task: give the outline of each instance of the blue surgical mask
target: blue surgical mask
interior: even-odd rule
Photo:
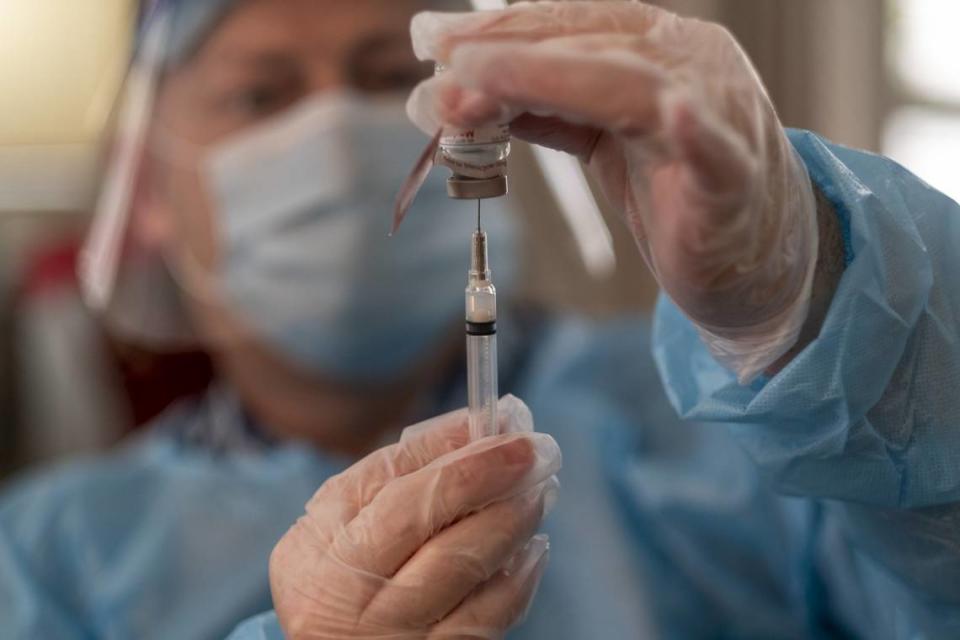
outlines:
[[[407,122],[401,100],[374,101],[349,94],[318,94],[265,124],[240,134],[213,150],[207,159],[207,178],[217,205],[225,259],[219,279],[224,299],[261,339],[306,369],[352,381],[375,382],[398,378],[434,351],[462,320],[472,218],[468,204],[448,199],[440,175],[428,180],[407,222],[395,237],[388,237],[394,196],[424,141],[421,134]],[[499,211],[484,217],[504,267],[510,255],[506,220]]]

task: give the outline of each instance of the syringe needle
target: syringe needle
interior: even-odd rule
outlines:
[[[482,200],[478,198],[477,203],[477,231],[480,232],[482,231],[481,224],[481,204]]]

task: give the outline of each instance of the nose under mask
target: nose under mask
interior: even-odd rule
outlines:
[[[232,138],[211,151],[206,162],[206,179],[216,204],[224,258],[219,278],[222,296],[258,338],[304,368],[350,381],[377,382],[398,378],[438,347],[462,319],[462,296],[468,265],[471,222],[463,203],[448,200],[441,175],[427,181],[401,232],[388,238],[393,199],[424,139],[406,119],[402,100],[377,102],[341,94],[312,96],[281,116]],[[501,283],[509,277],[509,226],[502,210],[491,205],[485,218]]]

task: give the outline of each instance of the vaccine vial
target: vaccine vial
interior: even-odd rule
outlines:
[[[436,163],[449,168],[454,175],[448,180],[448,193],[452,199],[480,199],[504,196],[508,190],[507,166],[511,145],[511,136],[508,122],[470,129],[446,127],[441,135]],[[436,64],[435,73],[444,73],[443,65]]]

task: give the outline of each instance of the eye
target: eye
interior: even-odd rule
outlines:
[[[233,116],[249,120],[261,119],[274,114],[293,104],[298,99],[298,92],[296,88],[288,84],[266,83],[255,83],[228,92],[223,101],[224,108]]]
[[[400,92],[409,90],[421,80],[430,76],[432,72],[432,65],[419,62],[413,55],[406,36],[400,37],[393,34],[373,36],[363,41],[362,46],[358,44],[347,60],[350,83],[357,90],[372,93]]]
[[[410,90],[420,81],[429,76],[429,71],[425,68],[415,64],[388,64],[384,65],[369,65],[354,70],[352,81],[354,88],[366,92],[375,93],[398,92]]]

